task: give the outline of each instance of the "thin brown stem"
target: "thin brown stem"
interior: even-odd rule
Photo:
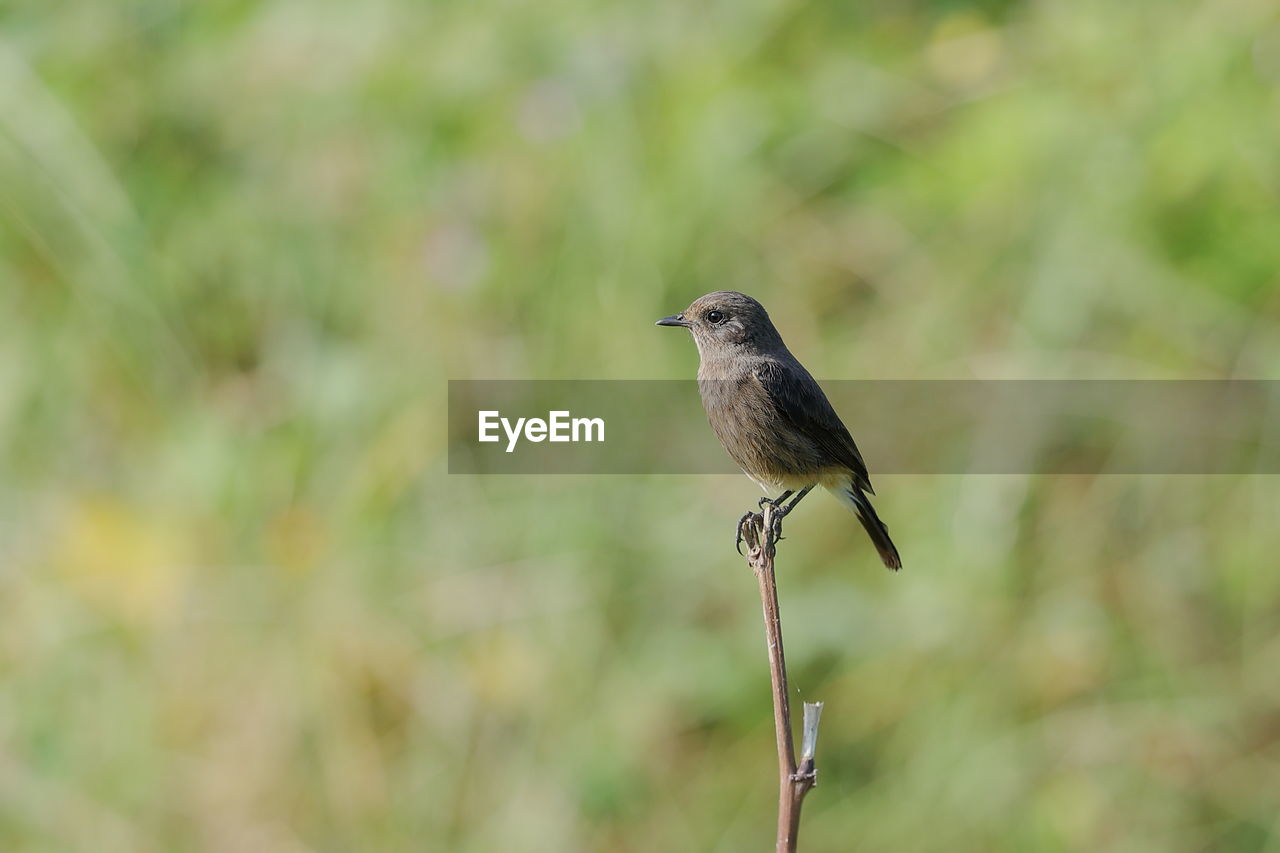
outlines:
[[[757,577],[762,605],[771,678],[779,772],[779,799],[776,853],[794,853],[797,849],[799,822],[803,799],[816,783],[814,756],[821,703],[805,704],[802,752],[802,765],[798,766],[790,721],[789,692],[774,563],[782,513],[773,504],[765,504],[761,513],[748,516],[741,523],[741,533],[748,547],[747,560]]]

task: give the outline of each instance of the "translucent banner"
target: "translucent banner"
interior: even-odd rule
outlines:
[[[858,444],[872,474],[1102,474],[1231,474],[1280,472],[1280,382],[1261,380],[1096,381],[1092,380],[850,380],[820,382]],[[707,424],[696,382],[669,380],[457,380],[449,382],[449,471],[453,474],[543,474],[738,473]]]

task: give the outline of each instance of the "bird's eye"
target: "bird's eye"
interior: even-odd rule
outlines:
[[[725,313],[714,310],[708,312],[706,315],[706,319],[709,323],[716,324],[722,323],[726,318]]]

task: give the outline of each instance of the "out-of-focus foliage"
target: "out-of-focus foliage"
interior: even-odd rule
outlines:
[[[1280,377],[1280,17],[1270,0],[805,3],[776,0],[694,3],[157,1],[77,3],[17,0],[0,7],[0,846],[4,851],[733,851],[765,849],[773,831],[774,755],[755,585],[728,545],[733,519],[757,497],[745,479],[449,478],[442,450],[446,377],[688,377],[696,357],[684,335],[650,325],[707,290],[734,286],[762,298],[800,357],[821,377]],[[789,521],[781,562],[788,647],[799,691],[825,700],[818,787],[805,808],[804,840],[809,850],[1278,850],[1280,773],[1280,482],[1268,477],[893,478],[876,481],[908,568],[891,577],[837,505],[817,498]]]

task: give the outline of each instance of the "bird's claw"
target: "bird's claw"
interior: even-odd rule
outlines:
[[[761,517],[757,513],[749,511],[740,518],[736,529],[735,548],[740,555],[742,555],[741,546],[744,540],[743,533],[744,526],[748,521]]]
[[[782,531],[782,519],[787,514],[784,507],[778,505],[768,498],[762,498],[761,502],[762,508],[766,503],[774,508],[774,512],[769,515],[769,538],[776,543],[783,540]],[[762,531],[765,520],[765,513],[748,511],[742,515],[737,524],[735,539],[735,550],[741,555],[743,554],[741,546],[745,540],[743,531],[749,522],[755,525],[759,525]]]
[[[737,535],[733,539],[733,548],[741,557],[742,549],[742,527],[751,516],[755,515],[754,512],[743,512],[741,519],[737,520]]]

